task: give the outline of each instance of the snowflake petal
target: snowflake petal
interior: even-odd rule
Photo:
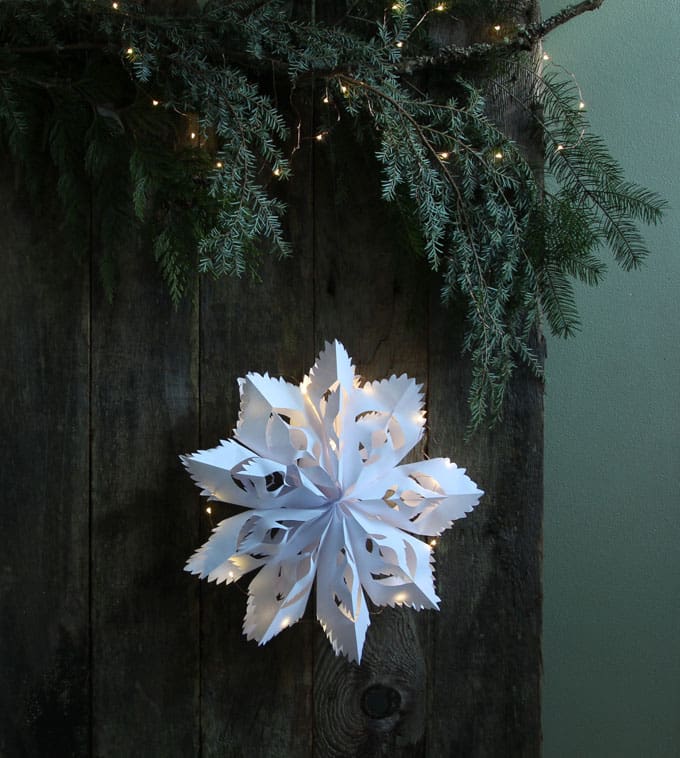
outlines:
[[[211,581],[230,583],[240,578],[246,571],[246,567],[232,562],[232,558],[237,550],[239,536],[248,519],[252,517],[252,513],[248,511],[221,521],[213,531],[212,535],[206,543],[194,553],[185,566],[185,570],[193,574],[197,574]]]
[[[420,441],[426,417],[422,411],[422,385],[403,375],[378,382],[366,383],[360,388],[356,388],[347,404],[341,424],[339,462],[339,479],[344,491],[349,495],[363,482],[376,479],[394,467]]]
[[[438,609],[439,599],[435,591],[432,567],[432,551],[429,545],[397,528],[367,518],[361,513],[354,511],[353,518],[348,524],[353,550],[362,586],[375,605],[407,605],[419,610],[427,608]]]
[[[307,394],[317,411],[322,411],[322,403],[325,395],[340,386],[349,393],[354,385],[355,377],[354,367],[346,350],[342,344],[336,340],[332,343],[326,342],[324,349],[319,355],[315,364],[303,385]]]
[[[289,383],[282,379],[275,379],[265,375],[250,373],[245,378],[238,381],[241,395],[241,408],[235,434],[237,440],[258,455],[286,464],[293,463],[305,453],[312,449],[314,440],[310,440],[304,429],[308,426],[304,399],[299,387]]]
[[[252,455],[252,452],[232,440],[222,441],[219,446],[208,450],[201,450],[189,455],[179,456],[192,478],[202,489],[201,494],[211,499],[234,504],[246,506],[250,504],[250,499],[240,484],[234,481],[230,471]]]
[[[398,466],[378,480],[366,483],[354,494],[359,500],[358,508],[369,517],[375,518],[415,534],[426,535],[438,535],[451,526],[453,521],[466,516],[478,503],[483,493],[465,473],[465,469],[459,468],[448,459],[439,458]]]
[[[243,489],[247,497],[247,506],[260,509],[290,507],[297,508],[322,506],[326,499],[324,492],[320,489],[294,465],[285,466],[275,461],[263,458],[253,457],[244,461],[234,468],[231,473],[232,477]]]
[[[257,640],[259,644],[264,644],[281,631],[299,620],[305,610],[315,577],[316,565],[311,555],[307,555],[304,560],[293,562],[273,562],[264,566],[249,585],[249,596],[243,630],[247,638]]]
[[[335,652],[344,654],[351,660],[360,661],[366,634],[370,621],[367,604],[361,584],[357,566],[351,551],[343,517],[334,512],[319,549],[316,598],[317,618],[321,624]]]

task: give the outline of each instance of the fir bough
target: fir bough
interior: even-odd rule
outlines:
[[[0,142],[11,155],[29,193],[37,199],[52,171],[64,213],[64,231],[84,250],[96,238],[105,286],[114,290],[116,251],[133,229],[142,229],[175,301],[184,296],[196,270],[216,275],[252,272],[264,250],[285,256],[291,251],[282,231],[283,204],[274,189],[279,179],[293,180],[290,157],[300,145],[300,115],[288,106],[295,91],[322,92],[339,119],[353,119],[373,132],[385,200],[407,205],[430,267],[442,274],[442,300],[463,303],[466,315],[465,347],[474,363],[470,400],[472,427],[500,418],[506,386],[518,361],[541,375],[542,365],[531,344],[542,318],[558,335],[571,335],[579,324],[571,285],[575,279],[596,285],[605,271],[598,252],[604,245],[625,269],[638,267],[647,252],[637,224],[658,222],[664,203],[657,195],[626,180],[601,140],[591,132],[573,79],[538,72],[528,52],[539,36],[580,11],[578,5],[542,24],[519,24],[514,20],[527,4],[517,1],[499,39],[483,38],[466,47],[437,47],[431,33],[440,12],[449,24],[458,21],[442,6],[420,7],[419,3],[399,0],[386,10],[377,3],[355,4],[332,25],[291,16],[288,2],[252,0],[205,2],[183,15],[154,15],[139,1],[13,0],[0,4]],[[500,95],[524,111],[543,138],[547,181],[529,166],[525,155],[490,119],[486,100]],[[449,91],[430,95],[419,86],[425,72],[446,70]],[[500,12],[497,0],[455,6],[478,20]],[[531,83],[521,96],[503,82],[519,72]],[[317,123],[315,135],[332,140],[332,124]],[[601,3],[581,3],[586,11]]]

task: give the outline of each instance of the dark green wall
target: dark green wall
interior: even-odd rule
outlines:
[[[599,11],[586,14],[554,32],[544,43],[553,60],[574,72],[583,91],[595,131],[602,135],[631,178],[662,193],[672,205],[662,226],[645,232],[653,254],[643,272],[624,274],[611,266],[607,282],[596,290],[578,290],[583,332],[573,341],[548,340],[546,413],[544,699],[545,758],[663,758],[680,755],[680,292],[680,7],[677,0],[607,0]],[[545,17],[566,3],[543,0]]]

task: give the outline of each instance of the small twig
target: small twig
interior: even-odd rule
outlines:
[[[544,37],[558,27],[572,19],[586,12],[597,10],[602,6],[604,0],[582,0],[582,2],[567,7],[561,11],[542,22],[530,25],[523,34],[535,41]]]
[[[436,55],[418,57],[410,59],[404,59],[398,69],[403,73],[411,73],[415,71],[434,66],[439,66],[465,62],[483,57],[493,53],[508,55],[525,50],[529,50],[539,41],[555,29],[574,18],[586,12],[596,10],[602,6],[604,0],[584,0],[577,4],[569,6],[542,22],[532,24],[520,30],[515,38],[501,40],[491,43],[477,43],[466,46],[450,46],[442,48]]]

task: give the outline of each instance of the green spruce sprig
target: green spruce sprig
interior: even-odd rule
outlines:
[[[216,276],[254,271],[263,252],[290,254],[281,223],[286,209],[273,188],[273,178],[294,180],[289,156],[299,145],[299,115],[288,108],[291,91],[323,89],[341,118],[355,120],[372,131],[385,200],[405,204],[430,267],[441,274],[443,301],[461,303],[466,315],[465,349],[471,355],[473,368],[470,402],[472,428],[500,418],[507,384],[518,362],[525,363],[540,377],[543,365],[531,347],[542,320],[557,334],[568,336],[579,327],[572,282],[598,283],[606,270],[599,251],[606,246],[624,269],[637,268],[648,252],[637,225],[658,222],[664,203],[657,195],[628,181],[600,138],[592,134],[572,77],[538,73],[525,53],[541,36],[578,13],[598,7],[603,0],[587,0],[542,23],[505,28],[503,38],[436,50],[426,30],[436,11],[405,0],[360,18],[357,5],[331,25],[291,17],[287,2],[254,0],[210,1],[185,16],[151,15],[140,2],[92,0],[15,0],[0,4],[0,142],[9,153],[34,199],[53,181],[64,211],[64,230],[83,252],[95,241],[106,291],[114,292],[116,252],[136,230],[144,232],[174,301],[184,297],[197,270]],[[544,139],[546,179],[530,167],[524,154],[490,119],[487,101],[500,95],[524,111]],[[435,95],[422,91],[419,76],[444,65],[451,74],[447,93]],[[525,76],[531,83],[521,101],[502,73]],[[487,59],[494,75],[468,82],[463,75],[472,60],[476,74]],[[478,2],[467,9],[474,14],[490,10]]]

